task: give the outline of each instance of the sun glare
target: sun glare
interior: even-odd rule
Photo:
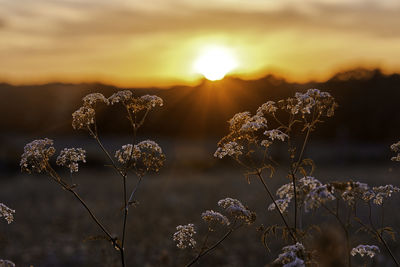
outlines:
[[[207,79],[212,81],[219,80],[225,77],[225,75],[237,67],[237,62],[230,50],[224,47],[210,47],[203,50],[200,54],[196,61],[195,60],[194,67],[195,71],[203,75]]]

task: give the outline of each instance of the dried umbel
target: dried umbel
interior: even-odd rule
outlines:
[[[269,139],[273,141],[277,139],[277,140],[286,141],[284,140],[288,138],[288,135],[282,132],[282,131],[278,129],[274,129],[272,130],[268,130],[264,132],[264,136],[265,134]]]
[[[178,225],[176,228],[177,232],[174,233],[173,238],[174,241],[177,242],[177,247],[181,249],[189,248],[193,248],[196,246],[196,242],[194,238],[193,237],[196,233],[195,229],[193,224],[188,224],[186,225]]]
[[[351,251],[351,255],[354,256],[358,254],[363,257],[366,256],[370,256],[368,257],[372,258],[378,253],[380,253],[380,248],[374,245],[358,245],[358,246],[352,249]]]
[[[398,141],[398,142],[391,145],[390,147],[393,152],[397,153],[398,154],[390,159],[393,161],[398,161],[396,162],[400,161],[400,141]]]
[[[128,90],[124,90],[115,93],[108,99],[111,104],[112,105],[117,103],[121,103],[127,107],[131,112],[136,113],[142,111],[149,110],[157,106],[163,106],[163,101],[160,97],[153,95],[146,95],[139,97],[134,97],[132,92]]]
[[[13,223],[14,218],[15,210],[12,209],[8,207],[2,203],[0,203],[0,217],[4,217],[4,218],[8,223],[9,225],[12,221]]]
[[[226,198],[218,201],[218,205],[231,215],[237,220],[241,220],[247,224],[251,224],[255,221],[256,217],[256,214],[243,205],[239,200],[231,198]]]
[[[57,157],[56,164],[60,166],[64,166],[68,168],[69,168],[71,173],[76,172],[78,172],[78,168],[79,166],[78,162],[81,161],[86,164],[86,151],[81,148],[65,148],[59,153],[61,154]]]
[[[297,242],[296,244],[283,247],[282,249],[283,253],[279,254],[278,258],[272,263],[277,264],[287,267],[302,267],[306,266],[305,261],[306,252],[305,248],[301,243]]]
[[[4,260],[0,259],[0,267],[14,267],[16,266],[13,262],[8,260]]]
[[[33,173],[40,173],[46,169],[48,165],[48,162],[51,156],[53,156],[55,152],[55,148],[53,146],[53,140],[46,138],[42,139],[31,141],[33,142],[27,144],[24,148],[24,152],[21,157],[20,165],[22,172]]]
[[[226,156],[237,157],[241,155],[242,154],[243,146],[237,144],[236,142],[232,141],[222,145],[222,146],[218,148],[214,154],[214,157],[217,157],[221,159]]]
[[[334,200],[335,198],[332,192],[333,188],[328,188],[328,186],[323,184],[318,180],[311,176],[307,176],[302,178],[297,182],[297,186],[296,191],[297,193],[297,197],[301,200],[306,212],[319,208],[322,204],[328,201]],[[287,184],[283,185],[276,191],[276,195],[281,198],[275,201],[279,208],[281,212],[287,211],[289,204],[294,197],[294,187],[292,182]],[[268,209],[273,210],[275,209],[275,205],[273,202]]]
[[[87,95],[81,100],[83,100],[84,106],[91,106],[91,107],[97,104],[98,103],[104,103],[108,105],[109,103],[108,99],[102,94],[100,93],[92,93]]]
[[[72,126],[75,130],[80,129],[88,129],[91,125],[95,123],[95,110],[90,106],[82,106],[72,114],[72,118],[73,118],[72,122]]]
[[[385,198],[389,198],[394,193],[400,192],[400,188],[394,186],[390,184],[388,185],[376,187],[373,187],[373,191],[375,194],[375,198],[373,199],[373,203],[377,205],[382,205]]]
[[[227,217],[218,212],[216,212],[212,210],[208,210],[204,212],[203,212],[201,216],[201,217],[205,222],[209,223],[216,222],[226,226],[230,225],[230,223]]]
[[[133,146],[132,144],[126,144],[128,145],[123,145],[121,149],[116,151],[115,156],[117,159],[119,163],[126,165],[130,163],[133,163],[140,158],[141,154],[141,152],[137,145]]]

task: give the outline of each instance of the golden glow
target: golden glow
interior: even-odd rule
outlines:
[[[238,63],[229,49],[224,47],[219,47],[216,46],[212,47],[208,47],[202,51],[197,59],[194,64],[195,71],[201,74],[209,80],[213,81],[222,79],[227,74],[237,67]]]

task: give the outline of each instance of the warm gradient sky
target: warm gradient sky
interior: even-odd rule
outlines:
[[[222,45],[230,48],[236,56],[239,65],[234,74],[250,77],[261,76],[270,70],[301,81],[310,78],[323,79],[339,69],[356,66],[381,67],[388,71],[400,71],[400,1],[396,0],[0,0],[0,80],[15,83],[26,83],[56,81],[98,81],[127,86],[144,85],[164,85],[194,82],[199,76],[193,72],[193,63],[201,49],[208,45]]]

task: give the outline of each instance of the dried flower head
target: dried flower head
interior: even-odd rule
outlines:
[[[305,260],[306,252],[305,248],[301,243],[297,242],[295,245],[291,245],[283,247],[282,249],[283,253],[279,254],[278,258],[272,263],[277,264],[287,267],[304,267],[305,265]]]
[[[72,114],[72,119],[73,117],[72,123],[72,127],[75,129],[87,129],[91,125],[95,123],[95,111],[92,107],[88,106],[82,106]]]
[[[14,267],[16,266],[13,262],[8,260],[4,260],[0,259],[0,267]]]
[[[57,157],[56,164],[60,166],[64,166],[68,168],[69,168],[71,173],[76,172],[78,172],[78,168],[79,166],[78,162],[81,161],[86,164],[86,151],[81,148],[65,148],[59,153],[61,154]]]
[[[243,123],[240,129],[241,132],[253,132],[257,131],[261,129],[266,129],[267,127],[267,121],[263,116],[255,115],[251,117]]]
[[[287,198],[282,198],[284,199],[279,199],[275,200],[275,202],[276,203],[272,203],[268,206],[268,210],[270,211],[275,210],[276,207],[275,204],[277,205],[281,213],[285,212],[287,209],[289,205],[291,199]]]
[[[115,93],[108,98],[108,100],[111,105],[122,102],[123,103],[125,104],[126,103],[131,99],[133,95],[131,91],[129,90],[123,90]]]
[[[257,115],[262,116],[265,114],[272,114],[276,112],[278,108],[277,107],[275,102],[273,101],[267,101],[267,102],[261,105],[257,110]]]
[[[341,190],[342,192],[341,196],[344,201],[349,205],[354,205],[356,199],[361,199],[367,202],[371,200],[374,196],[375,195],[374,193],[366,183],[362,183],[357,181],[355,182],[351,181],[346,183],[346,188]]]
[[[12,221],[13,223],[14,218],[15,210],[11,209],[2,203],[0,203],[0,217],[4,217],[5,219],[8,223],[9,225]]]
[[[214,153],[214,157],[217,157],[221,159],[226,156],[237,157],[241,155],[242,154],[243,146],[242,146],[237,143],[233,141],[221,145],[223,146],[217,148],[216,152]]]
[[[359,245],[351,250],[351,255],[354,256],[358,254],[363,257],[366,256],[364,255],[371,257],[369,258],[373,258],[377,253],[380,253],[380,248],[374,245]]]
[[[55,153],[55,148],[51,145],[53,145],[53,140],[46,138],[42,139],[31,141],[33,142],[27,144],[24,148],[24,152],[21,157],[20,166],[23,172],[31,173],[35,172],[40,173],[47,168],[50,157]]]
[[[216,212],[212,210],[208,210],[204,212],[203,212],[201,216],[201,217],[204,221],[209,223],[213,222],[217,222],[223,225],[230,225],[230,223],[227,217],[218,212]]]
[[[193,237],[196,233],[194,226],[194,224],[188,224],[186,225],[178,225],[176,228],[177,232],[174,233],[173,237],[173,241],[177,242],[177,247],[181,249],[184,249],[188,247],[193,248],[196,246],[196,242]]]
[[[131,144],[126,144],[128,145],[123,145],[121,149],[116,151],[115,156],[120,163],[122,164],[126,164],[131,163],[139,159],[141,155],[140,150],[136,145],[134,146]]]
[[[400,192],[400,188],[394,186],[390,184],[388,185],[376,187],[373,187],[373,192],[375,193],[375,197],[373,201],[376,205],[382,205],[384,198],[388,198],[391,197],[392,193],[395,193]]]
[[[400,141],[398,141],[398,142],[391,145],[390,147],[392,151],[397,153],[398,154],[390,159],[393,161],[400,161]]]
[[[243,205],[239,200],[230,198],[226,198],[218,201],[218,205],[223,208],[227,212],[232,215],[235,219],[242,220],[246,223],[248,224],[252,224],[255,220],[256,218],[256,214]]]
[[[165,160],[165,156],[162,151],[161,147],[155,142],[150,140],[145,140],[134,146],[131,144],[124,145],[121,149],[116,151],[115,156],[121,164],[125,164],[127,168],[133,167],[137,170],[140,175],[150,171],[158,172],[164,164]]]
[[[272,130],[268,130],[264,132],[264,136],[265,134],[270,140],[274,141],[276,139],[283,141],[288,138],[288,135],[282,132],[282,131],[278,129],[274,129]]]
[[[100,103],[104,103],[108,105],[109,103],[108,99],[102,94],[100,93],[92,93],[87,95],[82,99],[83,101],[85,106],[89,106],[91,107],[100,102]]]

